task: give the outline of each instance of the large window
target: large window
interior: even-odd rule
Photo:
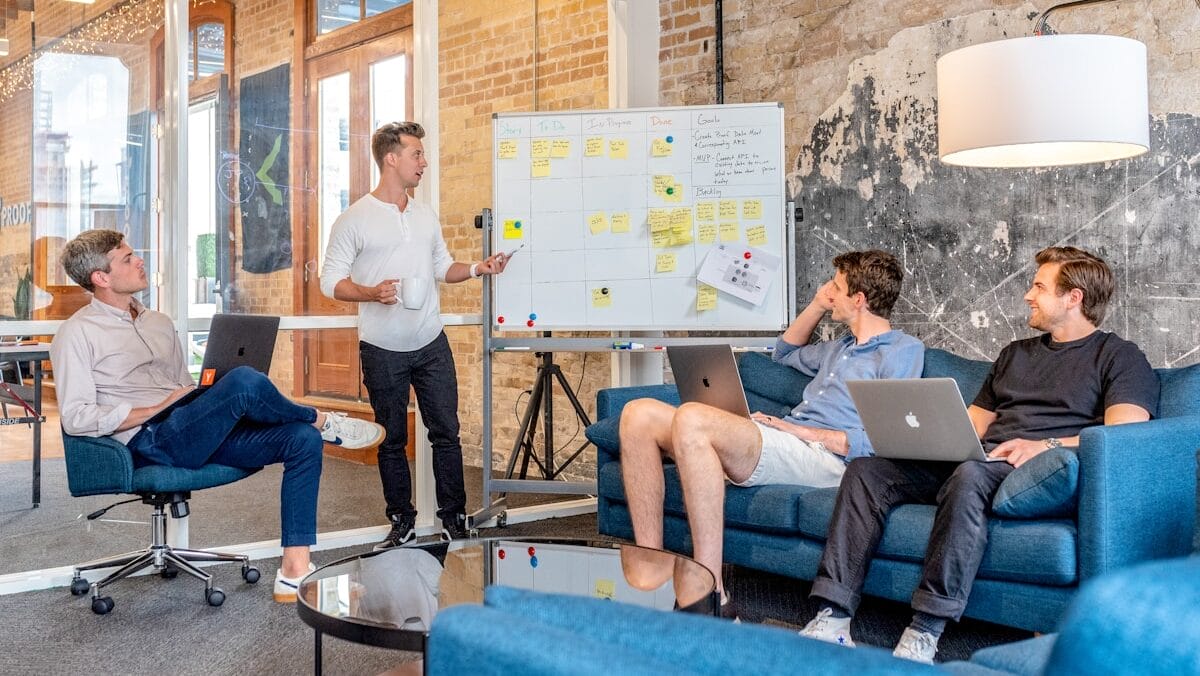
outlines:
[[[317,35],[323,35],[351,25],[368,18],[409,3],[412,0],[314,0],[313,4],[316,22],[316,31]]]

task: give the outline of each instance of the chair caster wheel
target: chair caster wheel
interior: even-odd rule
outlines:
[[[90,589],[90,583],[85,579],[81,578],[77,578],[72,580],[70,588],[71,594],[74,596],[81,596],[88,593]]]
[[[251,584],[255,584],[260,580],[261,574],[257,568],[252,566],[245,566],[242,570],[242,576],[245,582]]]
[[[105,615],[111,612],[115,604],[114,603],[111,597],[98,597],[92,599],[91,608],[94,613],[98,615]]]
[[[159,572],[160,577],[164,579],[175,579],[178,575],[180,571],[179,568],[172,564],[167,564]]]
[[[209,605],[215,607],[221,606],[225,600],[225,594],[220,588],[214,588],[206,590],[205,595],[206,600]]]

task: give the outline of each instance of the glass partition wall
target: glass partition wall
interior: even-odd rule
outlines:
[[[145,262],[152,284],[142,299],[148,306],[170,313],[188,334],[198,364],[208,317],[217,312],[274,314],[285,318],[270,376],[286,395],[321,407],[368,412],[358,363],[352,306],[322,297],[317,283],[322,251],[333,221],[343,208],[369,190],[377,175],[369,150],[369,132],[384,121],[413,118],[413,6],[407,2],[297,3],[287,0],[151,0],[96,0],[93,5],[61,0],[0,0],[0,38],[8,39],[8,53],[0,56],[0,338],[53,334],[59,322],[90,301],[90,295],[68,279],[56,261],[65,241],[92,227],[120,230]],[[7,444],[0,461],[26,461],[32,450]],[[379,524],[381,508],[361,521],[341,519],[337,529]],[[46,457],[61,453],[55,425],[46,427]],[[194,542],[205,547],[229,542]]]

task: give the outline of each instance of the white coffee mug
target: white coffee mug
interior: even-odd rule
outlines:
[[[400,286],[400,295],[403,306],[407,309],[420,309],[425,302],[429,287],[429,281],[427,278],[414,277],[402,279]]]

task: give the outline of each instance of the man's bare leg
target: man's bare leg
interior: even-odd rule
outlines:
[[[674,406],[652,399],[638,399],[627,404],[622,411],[620,425],[621,464],[623,481],[636,541],[639,545],[661,549],[663,545],[663,515],[664,487],[663,456],[671,456],[671,422],[676,410]]]
[[[722,575],[725,485],[726,476],[738,482],[748,479],[758,462],[762,446],[762,438],[757,426],[749,420],[703,404],[685,403],[678,410],[673,419],[672,433],[673,453],[679,471],[694,548],[694,559],[713,572],[718,589],[723,591]]]

